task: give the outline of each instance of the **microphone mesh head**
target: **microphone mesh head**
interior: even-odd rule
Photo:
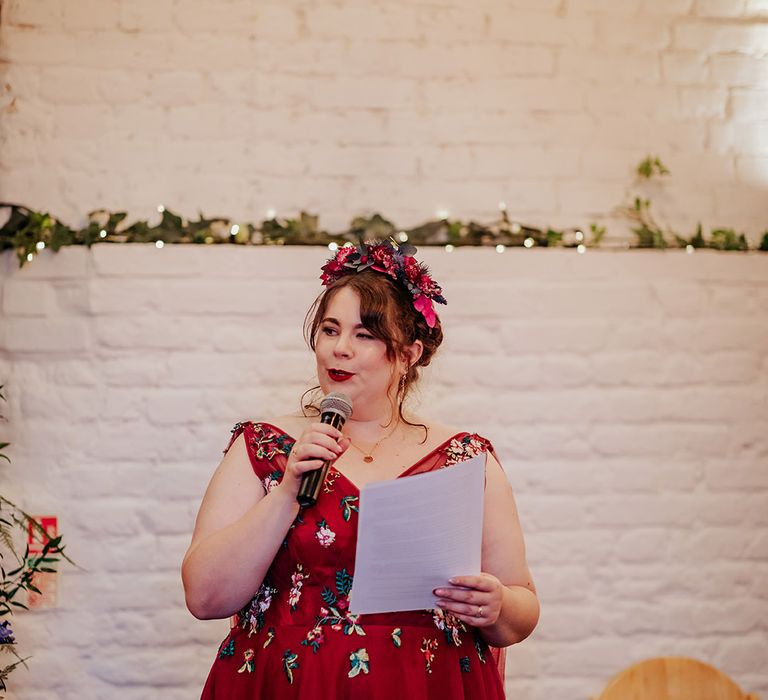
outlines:
[[[340,392],[331,392],[324,397],[320,404],[320,409],[321,413],[330,412],[334,412],[343,416],[344,420],[348,420],[352,412],[352,401],[348,396]]]

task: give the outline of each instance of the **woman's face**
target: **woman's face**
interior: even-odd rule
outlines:
[[[403,369],[393,365],[387,356],[385,342],[372,336],[361,324],[359,296],[351,287],[342,287],[333,296],[327,306],[325,315],[321,322],[315,345],[315,351],[319,384],[324,393],[339,391],[349,396],[358,415],[363,407],[375,408],[379,404],[383,406],[389,404],[388,391],[394,396],[398,378]]]

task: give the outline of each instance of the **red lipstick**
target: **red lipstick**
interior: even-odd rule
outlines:
[[[346,381],[350,379],[354,376],[354,373],[350,373],[345,371],[333,368],[328,370],[328,374],[332,381],[337,382],[342,382]]]

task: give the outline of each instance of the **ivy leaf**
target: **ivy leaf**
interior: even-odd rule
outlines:
[[[335,606],[337,601],[337,597],[330,588],[324,587],[321,593],[321,596],[326,605],[330,607]]]
[[[340,595],[348,595],[352,587],[353,577],[349,574],[345,568],[336,572],[336,588]]]

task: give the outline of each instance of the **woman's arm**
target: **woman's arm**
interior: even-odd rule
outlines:
[[[225,455],[211,480],[200,507],[191,544],[182,562],[182,576],[187,607],[194,616],[200,619],[225,618],[238,611],[251,599],[262,582],[290,527],[299,511],[296,497],[303,473],[321,466],[324,460],[334,460],[348,448],[348,442],[337,429],[325,424],[314,423],[308,426],[294,445],[287,460],[283,477],[278,485],[266,494],[251,465],[243,434],[239,435]]]
[[[245,438],[241,433],[233,443],[212,477],[200,506],[191,543],[182,563],[182,576],[187,607],[194,616],[200,619],[226,618],[243,607],[255,594],[299,509],[298,503],[277,486],[267,496],[260,481],[255,475],[246,451]]]
[[[535,587],[526,560],[524,541],[512,489],[498,461],[488,452],[486,468],[482,561],[482,574],[478,576],[463,576],[452,579],[450,583],[461,588],[446,587],[435,590],[441,600],[440,607],[452,613],[466,623],[477,627],[488,644],[501,647],[520,642],[531,634],[538,621],[540,609]]]

